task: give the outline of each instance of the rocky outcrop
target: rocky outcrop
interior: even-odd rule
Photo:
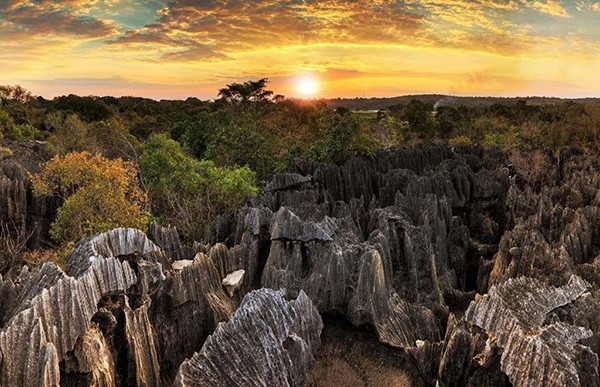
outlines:
[[[322,322],[318,313],[305,293],[301,292],[296,299],[289,301],[284,300],[285,292],[263,289],[247,294],[242,303],[229,322],[220,324],[215,331],[206,341],[201,350],[190,359],[183,362],[175,380],[175,386],[303,386],[306,378],[315,364],[314,356],[319,345]]]
[[[577,359],[583,353],[587,353],[589,363],[585,365],[585,371],[598,375],[598,357],[586,347],[576,344],[581,340],[591,337],[593,332],[585,328],[563,323],[559,321],[546,321],[548,313],[572,302],[586,292],[589,285],[579,277],[573,276],[565,286],[556,289],[537,280],[523,277],[511,279],[500,285],[493,287],[481,300],[472,303],[466,313],[466,320],[483,329],[495,340],[497,346],[502,350],[501,365],[502,371],[507,374],[512,384],[516,386],[573,386],[582,384],[579,375],[583,370],[578,369]]]
[[[466,280],[469,265],[476,265],[469,256],[472,245],[489,246],[499,241],[506,220],[495,215],[502,212],[509,176],[502,169],[473,171],[462,156],[448,153],[446,148],[425,148],[383,155],[381,160],[354,159],[340,167],[327,164],[307,164],[298,166],[298,173],[277,175],[269,189],[240,211],[232,227],[235,231],[235,244],[229,248],[233,257],[241,251],[249,252],[250,260],[235,267],[259,275],[261,287],[285,288],[294,295],[303,289],[322,313],[341,313],[357,326],[373,326],[383,342],[400,347],[413,347],[417,340],[440,341],[442,327],[451,309],[465,308],[473,294]],[[484,253],[489,260],[495,251],[493,246]]]
[[[104,341],[100,340],[90,324],[103,309],[100,305],[113,302],[106,299],[121,294],[122,302],[127,306],[127,294],[138,281],[135,271],[127,260],[120,258],[136,254],[149,255],[159,250],[143,233],[132,229],[117,229],[80,241],[65,261],[66,268],[64,272],[53,264],[45,264],[38,273],[30,274],[25,269],[18,278],[19,283],[3,282],[2,287],[11,288],[14,298],[6,304],[5,324],[0,332],[0,351],[3,355],[1,371],[2,385],[36,385],[39,380],[59,381],[59,362],[73,356],[83,360],[76,362],[83,367],[78,373],[94,368],[91,379],[96,380],[105,376],[111,380],[115,375],[98,376],[96,368],[89,366],[85,352],[90,339],[103,348]],[[144,320],[139,313],[130,311],[129,323],[139,327]],[[153,335],[145,335],[142,340],[151,341]],[[69,365],[67,361],[63,372],[69,373]],[[28,367],[27,364],[41,364],[41,367]],[[140,362],[146,362],[148,358],[140,358]],[[134,357],[139,356],[134,347]],[[157,279],[162,280],[165,276],[159,275]],[[156,264],[160,273],[160,264]],[[75,349],[76,355],[70,355]]]
[[[0,352],[2,356],[0,375],[2,385],[134,385],[159,386],[172,380],[175,369],[169,370],[169,360],[178,365],[199,348],[218,322],[228,320],[237,305],[237,299],[228,296],[221,284],[223,279],[210,258],[201,252],[181,270],[163,270],[163,261],[169,268],[171,264],[164,251],[137,229],[116,229],[83,240],[77,244],[70,255],[66,257],[64,271],[55,265],[47,263],[38,271],[31,272],[26,266],[14,280],[8,279],[0,282],[0,293],[6,297],[2,299],[2,329],[0,333]]]
[[[39,162],[43,161],[43,153],[37,144],[12,144],[16,151],[14,155],[4,156],[0,161],[0,273],[5,273],[17,264],[19,251],[25,247],[34,248],[39,248],[43,240],[48,240],[50,225],[55,216],[60,204],[60,198],[54,197],[40,197],[33,195],[29,177],[29,173],[35,171]]]
[[[78,338],[86,332],[89,323],[96,312],[96,306],[103,296],[116,292],[124,292],[136,282],[135,274],[128,264],[113,257],[100,259],[91,264],[86,272],[77,277],[65,276],[50,287],[42,290],[30,301],[30,306],[12,317],[0,333],[0,350],[3,354],[2,369],[2,384],[30,386],[35,385],[51,373],[52,380],[58,380],[58,363],[73,349]],[[40,366],[27,366],[35,363]]]
[[[510,279],[502,284],[491,288],[489,293],[471,303],[464,317],[458,320],[451,314],[447,327],[445,339],[440,342],[421,342],[409,351],[419,368],[420,374],[432,384],[438,383],[444,386],[502,386],[507,385],[526,386],[592,386],[598,383],[598,357],[592,350],[582,343],[593,334],[589,329],[559,320],[559,314],[564,320],[576,321],[577,300],[586,299],[589,284],[574,275],[566,286],[556,288],[531,278]]]
[[[341,165],[301,162],[288,173],[277,174],[263,192],[230,216],[220,216],[205,243],[182,244],[176,229],[151,225],[148,239],[140,230],[118,229],[82,240],[65,260],[64,270],[52,264],[15,270],[0,281],[0,368],[2,385],[27,385],[39,380],[45,385],[171,385],[176,378],[178,385],[302,385],[318,357],[342,366],[358,381],[410,381],[416,385],[466,386],[551,385],[598,386],[600,266],[600,160],[575,149],[554,158],[547,154],[531,160],[547,160],[548,169],[527,171],[528,163],[512,164],[504,153],[476,147],[454,148],[432,146],[386,152],[373,159],[354,158]],[[344,329],[370,333],[372,346],[387,344],[379,353],[392,361],[354,360],[330,346],[326,357],[318,352],[320,316],[346,324]],[[355,369],[385,370],[385,379],[377,379],[371,371],[364,377]],[[321,363],[309,383],[319,374],[338,381]],[[401,368],[398,375],[389,374],[394,367]]]

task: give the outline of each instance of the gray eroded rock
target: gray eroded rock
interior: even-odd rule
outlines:
[[[90,325],[84,334],[78,340],[72,353],[64,360],[63,377],[60,384],[67,385],[74,385],[88,383],[93,386],[117,386],[115,378],[116,373],[115,364],[108,344],[101,330],[95,325]],[[89,375],[84,381],[77,377],[83,373]]]
[[[162,379],[169,383],[173,380],[180,364],[199,350],[206,339],[214,330],[218,323],[229,320],[238,305],[238,298],[231,298],[225,292],[222,285],[223,278],[213,262],[208,256],[202,253],[198,253],[192,262],[185,265],[180,269],[167,274],[167,279],[160,291],[153,295],[149,311],[152,327],[157,334],[155,340]]]
[[[3,354],[3,361],[1,367],[2,385],[8,386],[13,385],[31,386],[36,385],[42,380],[49,369],[58,370],[58,364],[75,345],[76,340],[86,332],[89,323],[96,311],[96,305],[104,295],[116,292],[123,292],[136,283],[136,275],[126,262],[121,262],[115,257],[95,259],[79,277],[66,276],[47,289],[44,289],[31,300],[29,307],[21,311],[11,318],[0,333],[0,350]]]
[[[298,164],[291,173],[277,175],[262,194],[250,200],[232,216],[218,216],[216,228],[206,236],[212,245],[182,244],[175,228],[150,226],[153,243],[137,230],[119,229],[83,240],[66,260],[65,272],[54,265],[14,268],[0,279],[0,385],[88,384],[170,385],[179,371],[178,383],[249,383],[301,385],[318,340],[317,312],[342,317],[354,325],[373,330],[391,354],[401,346],[414,358],[413,371],[422,376],[410,379],[449,387],[509,385],[508,376],[515,383],[537,385],[547,383],[598,386],[598,353],[600,349],[600,210],[600,159],[575,150],[562,152],[558,160],[547,154],[548,169],[533,175],[515,169],[502,152],[477,147],[457,148],[425,146],[407,150],[393,150],[371,159],[356,157],[341,165],[308,162]],[[0,185],[0,220],[32,225],[31,208],[42,221],[53,205],[29,199],[20,170],[0,164],[6,178]],[[285,290],[295,301],[286,302],[279,292],[261,291],[234,313],[246,293],[261,286]],[[483,294],[491,292],[470,306],[466,319],[462,316],[477,292]],[[89,356],[97,347],[98,357]]]
[[[295,173],[279,173],[274,175],[271,181],[267,185],[264,190],[267,192],[271,191],[286,190],[298,187],[305,183],[311,181],[311,176],[303,176],[299,174]]]
[[[500,285],[495,286],[480,300],[472,303],[466,313],[466,319],[494,336],[497,346],[502,349],[501,368],[508,375],[512,384],[516,386],[579,386],[580,382],[576,360],[576,342],[592,336],[592,331],[558,321],[544,324],[548,312],[572,302],[586,292],[589,284],[573,275],[567,285],[557,288],[545,284],[535,279],[523,277],[511,279]],[[596,363],[585,365],[597,370],[598,366],[596,356]]]
[[[169,226],[163,227],[154,222],[152,222],[149,227],[149,234],[160,248],[164,251],[167,261],[170,262],[181,260],[191,260],[199,252],[207,253],[207,246],[195,242],[190,245],[182,244],[177,229],[174,227]]]
[[[307,242],[312,240],[327,241],[331,241],[337,227],[331,218],[327,217],[321,223],[308,222],[304,222],[295,214],[283,206],[280,210],[275,213],[270,229],[271,239],[281,239],[298,240],[303,242]]]
[[[159,264],[149,270],[141,269],[145,281],[141,282],[128,261],[122,261],[117,257],[138,254],[150,254],[158,249],[143,233],[133,229],[117,229],[80,241],[72,253],[66,258],[67,274],[52,264],[45,264],[38,273],[22,272],[19,286],[14,288],[12,304],[4,316],[7,321],[0,332],[0,350],[3,358],[0,370],[1,384],[6,386],[19,385],[27,386],[38,385],[58,385],[60,379],[59,362],[70,356],[80,339],[85,341],[77,348],[84,351],[88,339],[103,345],[102,340],[86,338],[86,332],[93,337],[97,336],[89,326],[104,297],[128,292],[134,285],[143,288],[154,282],[153,278],[164,279]],[[144,334],[138,339],[140,344],[133,344],[134,351],[141,351],[144,345],[153,347],[153,335],[149,326],[137,322],[148,320],[137,316],[144,308],[132,312],[131,322]],[[135,354],[139,363],[137,368],[141,370],[148,366],[158,367],[157,362],[151,363],[152,356],[147,356],[147,349]],[[112,380],[113,376],[105,375],[102,370],[95,370],[91,377],[95,380]],[[148,385],[159,385],[159,380],[146,373],[143,381]],[[77,372],[83,372],[89,368],[84,360]],[[84,359],[80,353],[75,357]]]
[[[295,300],[288,301],[284,299],[285,292],[261,289],[246,295],[242,303],[229,322],[220,324],[212,335],[208,338],[200,351],[181,365],[175,381],[175,386],[303,386],[304,382],[315,363],[314,355],[320,343],[319,337],[323,326],[320,316],[304,292],[301,292]]]
[[[172,263],[172,266],[173,270],[181,270],[186,267],[192,264],[193,262],[193,260],[177,260]]]
[[[97,260],[106,257],[115,257],[131,255],[136,253],[144,256],[154,253],[159,252],[160,248],[147,238],[145,234],[136,229],[130,228],[118,228],[108,232],[95,235],[89,238],[84,239],[77,243],[72,252],[65,260],[65,272],[70,275],[76,277],[83,273]]]

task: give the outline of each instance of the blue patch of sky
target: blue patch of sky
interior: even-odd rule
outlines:
[[[121,0],[114,5],[110,6],[103,2],[90,7],[90,17],[99,19],[110,20],[117,24],[120,28],[121,32],[124,32],[142,27],[149,24],[154,23],[159,16],[157,12],[161,9],[166,7],[169,2],[168,0]],[[94,50],[102,47],[107,39],[103,38],[88,41],[84,41],[74,49],[79,52],[83,51]]]
[[[591,2],[587,3],[587,7],[579,7],[575,1],[562,1],[561,3],[568,13],[568,17],[546,14],[534,9],[522,5],[518,10],[510,11],[502,15],[508,20],[517,25],[528,25],[532,27],[531,33],[535,35],[549,37],[559,37],[567,35],[576,35],[584,39],[600,38],[600,13],[592,11],[590,6]]]
[[[109,19],[120,25],[126,30],[132,30],[154,22],[158,16],[157,11],[167,6],[169,0],[123,0],[112,6],[104,6],[94,11],[94,16],[105,19]]]

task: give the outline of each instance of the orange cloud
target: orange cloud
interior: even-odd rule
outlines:
[[[251,2],[239,0],[147,0],[134,2],[130,0],[5,0],[0,3],[0,83],[20,83],[47,95],[98,90],[107,93],[175,97],[199,96],[212,98],[223,84],[270,76],[277,93],[293,92],[291,80],[301,74],[313,74],[321,79],[323,96],[388,95],[425,92],[455,92],[463,94],[499,94],[547,92],[551,84],[555,94],[571,94],[599,86],[600,27],[590,22],[600,9],[600,2],[584,0],[573,2],[552,0],[258,0]]]
[[[392,6],[390,2],[322,1],[311,2],[258,0],[253,2],[239,1],[208,1],[180,0],[159,11],[159,18],[155,23],[130,31],[112,41],[114,45],[156,44],[175,50],[165,57],[174,60],[180,60],[218,57],[217,53],[291,44],[304,44],[334,42],[348,42],[375,43],[407,40],[418,31],[422,17],[406,7]]]

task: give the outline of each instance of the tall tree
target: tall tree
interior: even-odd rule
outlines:
[[[220,89],[218,96],[227,101],[233,103],[262,102],[269,101],[274,91],[267,90],[266,87],[268,83],[268,78],[264,78],[257,81],[249,81],[242,83],[236,83],[228,84],[226,88]]]
[[[32,101],[35,97],[27,90],[18,85],[14,86],[6,85],[4,86],[0,86],[0,100],[10,100],[18,102],[23,104]]]

